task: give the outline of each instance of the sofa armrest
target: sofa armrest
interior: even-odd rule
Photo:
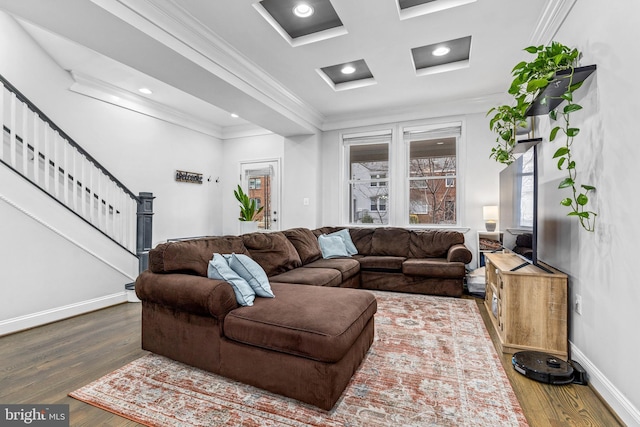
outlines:
[[[463,244],[457,244],[450,247],[447,254],[447,262],[461,262],[467,265],[472,259],[472,254],[470,250]]]
[[[235,295],[231,285],[224,281],[211,279],[199,276],[175,273],[167,274],[158,274],[147,270],[139,275],[135,284],[135,291],[140,300],[147,301],[195,314],[209,316],[220,319],[232,310],[238,307]]]

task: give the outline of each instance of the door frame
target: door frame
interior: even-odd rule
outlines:
[[[281,158],[277,157],[273,158],[258,159],[239,161],[239,170],[240,184],[244,191],[248,192],[248,181],[245,177],[245,171],[262,167],[269,165],[273,167],[275,178],[271,180],[271,214],[275,218],[270,222],[271,229],[262,229],[259,231],[279,231],[282,220],[282,190],[281,167]]]

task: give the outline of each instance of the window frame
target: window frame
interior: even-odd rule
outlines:
[[[458,121],[454,122],[448,122],[402,127],[401,132],[404,150],[404,162],[405,176],[403,189],[404,207],[402,225],[420,228],[457,228],[461,227],[462,220],[461,215],[461,201],[462,191],[460,186],[461,178],[461,141],[463,133],[463,121]],[[444,179],[446,188],[455,188],[455,222],[451,223],[411,223],[411,204],[410,200],[411,196],[411,182],[427,179]],[[423,176],[417,177],[411,177],[411,133],[416,134],[420,133],[425,135],[425,139],[448,138],[455,137],[455,174],[446,173],[446,175],[427,178]],[[433,207],[429,206],[426,210],[427,213],[432,211]],[[446,185],[452,179],[452,186]],[[451,209],[445,209],[444,215]],[[451,202],[444,199],[443,202]]]
[[[390,210],[393,190],[392,189],[392,175],[394,130],[389,128],[361,132],[345,133],[340,135],[342,155],[343,172],[342,201],[343,206],[341,210],[344,224],[352,226],[388,226],[392,224],[392,210]],[[386,189],[386,200],[384,204],[385,211],[378,209],[377,212],[384,212],[386,222],[376,223],[360,223],[355,220],[355,216],[352,205],[352,187],[355,183],[364,184],[367,188],[376,189]],[[369,179],[354,179],[351,175],[351,155],[350,147],[357,145],[375,145],[377,144],[387,144],[387,171],[373,172],[369,175]],[[370,213],[371,211],[371,198],[367,206]],[[373,175],[385,175],[381,178],[373,178]],[[379,208],[379,199],[376,204]]]

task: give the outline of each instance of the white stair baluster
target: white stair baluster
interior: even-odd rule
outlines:
[[[81,193],[80,194],[81,209],[82,217],[86,219],[87,218],[87,214],[86,201],[87,203],[86,194],[86,188],[87,190],[86,181],[86,166],[87,160],[83,153],[81,156],[80,180],[81,184],[80,189]]]
[[[50,147],[51,143],[50,139],[51,135],[51,130],[48,124],[45,121],[43,130],[44,136],[44,187],[47,192],[51,193],[50,182]]]
[[[57,132],[53,131],[52,134],[53,164],[53,176],[54,180],[53,184],[54,188],[54,193],[55,197],[59,200],[59,154],[59,140]]]
[[[0,81],[0,136],[1,134],[0,143],[0,160],[4,160],[4,96],[5,90],[4,86]]]
[[[29,161],[28,139],[28,107],[26,103],[22,103],[21,124],[22,152],[22,173],[24,177],[29,177],[28,165]]]
[[[34,157],[33,161],[34,173],[34,181],[39,187],[43,187],[42,186],[39,181],[40,163],[40,155],[39,136],[38,132],[39,128],[39,116],[34,111],[32,115],[33,119],[33,136],[32,134],[33,142],[33,153]]]
[[[10,163],[11,167],[15,168],[16,164],[16,97],[15,93],[12,93],[10,103]]]

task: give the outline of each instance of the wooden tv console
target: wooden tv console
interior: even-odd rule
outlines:
[[[494,328],[499,338],[499,350],[505,353],[512,353],[524,350],[534,350],[552,354],[567,359],[567,328],[567,287],[568,279],[566,275],[550,267],[551,274],[533,265],[528,265],[513,271],[513,269],[523,264],[523,260],[512,253],[489,253],[485,255],[486,267],[486,288],[485,305]]]

